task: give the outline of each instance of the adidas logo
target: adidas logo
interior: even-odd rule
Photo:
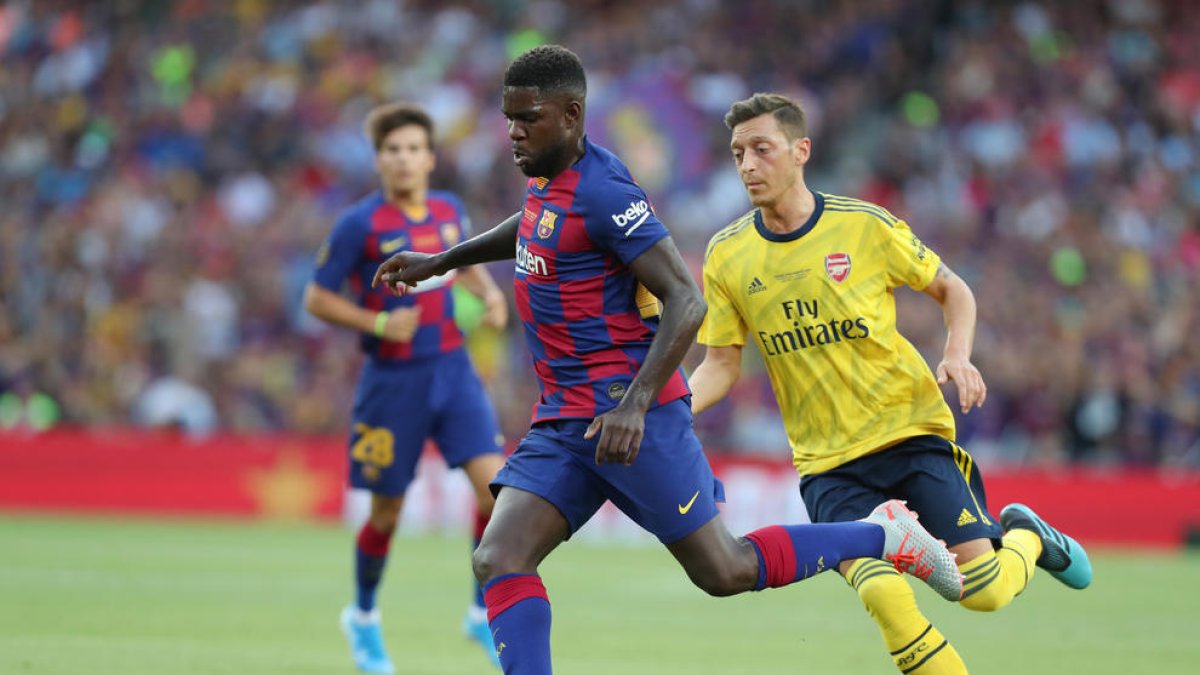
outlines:
[[[974,516],[964,507],[957,521],[957,526],[960,527],[970,524],[978,523],[978,519]]]
[[[747,291],[748,294],[752,295],[759,292],[767,290],[766,284],[763,284],[759,278],[755,277],[749,285]]]

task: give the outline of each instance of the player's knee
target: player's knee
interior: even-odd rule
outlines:
[[[389,497],[373,495],[369,520],[371,524],[377,531],[389,533],[394,531],[397,527],[403,502],[403,496],[395,497]]]
[[[494,572],[498,567],[497,557],[492,553],[491,548],[481,545],[473,552],[472,559],[472,570],[477,581],[481,584],[485,583],[496,576],[503,574]]]
[[[389,535],[394,532],[398,524],[398,516],[389,514],[372,514],[369,519],[372,528],[381,533],[385,533]]]
[[[1010,585],[1001,583],[999,576],[991,581],[975,589],[967,588],[964,593],[964,597],[959,601],[962,606],[973,611],[988,612],[996,611],[1010,604],[1014,597],[1014,592]]]
[[[532,564],[526,557],[507,549],[502,545],[484,543],[477,547],[472,556],[472,568],[477,581],[482,584],[501,576],[512,574],[527,574],[536,572],[536,564]]]

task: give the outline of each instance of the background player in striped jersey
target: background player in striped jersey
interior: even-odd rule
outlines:
[[[715,504],[724,496],[692,431],[689,393],[679,366],[706,311],[701,295],[648,199],[619,158],[588,140],[584,132],[585,73],[577,57],[564,47],[552,46],[531,49],[511,64],[505,74],[503,104],[516,164],[529,179],[523,210],[492,230],[440,254],[398,253],[380,267],[375,279],[391,286],[414,283],[463,265],[516,258],[515,297],[541,387],[531,429],[495,479],[496,507],[474,559],[477,578],[484,586],[490,624],[505,673],[550,674],[550,604],[536,569],[544,558],[589,519],[608,499],[664,543],[699,588],[720,596],[795,583],[849,558],[891,555],[949,597],[959,598],[962,582],[951,556],[897,503],[883,504],[862,522],[767,527],[735,539],[722,523]]]
[[[426,440],[433,439],[450,467],[462,467],[475,488],[479,506],[475,530],[476,546],[494,501],[487,486],[503,463],[502,440],[494,411],[463,347],[463,336],[455,323],[452,284],[457,282],[486,303],[485,322],[499,329],[507,320],[506,299],[483,267],[468,267],[428,280],[402,298],[371,287],[370,280],[380,261],[396,251],[441,252],[465,238],[470,230],[467,213],[455,194],[429,190],[429,178],[435,164],[432,120],[422,109],[401,103],[376,107],[366,119],[366,131],[374,147],[381,188],[342,213],[318,256],[317,270],[306,291],[305,306],[314,315],[330,323],[360,331],[366,356],[353,408],[350,442],[350,484],[372,491],[371,514],[357,537],[355,570],[357,601],[343,612],[342,621],[358,668],[367,672],[390,673],[394,668],[382,642],[376,596],[406,491]],[[487,626],[481,590],[477,587],[463,627],[495,664],[495,653]],[[353,302],[338,293],[347,279],[356,298]]]
[[[954,380],[962,412],[983,404],[987,388],[970,359],[976,319],[975,301],[969,287],[912,233],[908,225],[880,207],[854,199],[809,191],[803,170],[811,149],[802,108],[790,99],[774,94],[759,94],[733,105],[724,121],[732,131],[732,154],[754,209],[712,237],[703,267],[708,314],[699,335],[707,354],[690,379],[695,413],[719,401],[738,379],[747,333],[762,353],[789,436],[805,505],[816,523],[859,519],[884,499],[906,499],[933,534],[949,543],[965,576],[962,606],[988,612],[1006,605],[1027,586],[1035,562],[1069,586],[1081,589],[1090,583],[1091,569],[1084,551],[1021,504],[1002,509],[999,523],[988,511],[980,473],[967,452],[955,444],[955,421],[937,385]],[[879,625],[897,667],[905,673],[966,673],[958,654],[918,610],[910,587],[891,567],[877,560],[845,560],[838,566]],[[923,291],[941,305],[949,335],[935,376],[912,345],[896,331],[893,289],[904,284]]]

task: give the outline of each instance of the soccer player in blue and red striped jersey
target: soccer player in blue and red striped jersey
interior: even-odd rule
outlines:
[[[496,416],[463,346],[463,335],[455,322],[452,284],[457,282],[486,303],[485,322],[498,328],[506,323],[507,301],[484,268],[473,266],[430,279],[400,298],[370,284],[379,261],[400,250],[436,254],[463,240],[469,232],[469,218],[460,200],[452,193],[429,190],[429,178],[435,163],[432,120],[423,110],[403,103],[377,107],[367,117],[366,130],[375,148],[381,188],[343,212],[318,255],[317,268],[306,292],[305,307],[314,315],[330,323],[360,331],[366,357],[354,402],[350,443],[350,485],[372,491],[371,514],[357,537],[355,566],[357,601],[343,612],[342,622],[358,667],[365,672],[388,673],[395,671],[382,641],[376,595],[407,488],[427,439],[433,439],[450,467],[462,467],[475,488],[479,506],[475,535],[476,546],[494,501],[488,485],[503,464],[502,443]],[[479,586],[464,623],[464,631],[483,646],[493,663],[497,663]],[[345,299],[339,291],[347,280],[356,300]]]
[[[692,430],[688,388],[679,366],[705,315],[705,304],[664,225],[620,159],[584,136],[585,73],[576,55],[561,46],[543,46],[524,53],[506,70],[502,105],[517,166],[530,178],[523,209],[490,231],[439,254],[400,252],[381,265],[372,283],[406,287],[460,266],[515,257],[515,298],[541,388],[529,432],[492,483],[497,505],[474,559],[476,578],[484,585],[488,616],[503,670],[511,675],[550,674],[550,602],[537,571],[542,560],[609,500],[666,545],[698,587],[717,597],[791,584],[860,555],[891,558],[955,600],[961,593],[961,577],[948,550],[921,528],[900,502],[887,502],[860,522],[766,527],[736,539],[723,524],[716,506],[724,495]]]

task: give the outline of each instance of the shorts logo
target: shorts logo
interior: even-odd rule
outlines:
[[[752,295],[767,290],[766,286],[758,277],[754,277],[752,281],[748,286],[747,291],[748,295]]]
[[[847,277],[851,270],[851,261],[849,255],[845,253],[835,253],[825,256],[825,270],[830,279],[839,283],[843,282]]]
[[[690,511],[696,500],[700,491],[698,489],[692,496],[690,500],[685,504],[687,505],[681,504],[677,505],[678,510],[680,515],[686,515]]]
[[[619,382],[614,382],[609,386],[607,391],[608,395],[612,400],[617,401],[621,400],[626,392],[626,388],[624,384]]]
[[[552,236],[555,228],[557,214],[552,211],[547,210],[543,212],[536,231],[538,237],[542,239],[547,239]]]
[[[964,507],[957,521],[957,526],[962,527],[971,524],[977,523],[979,520]]]

